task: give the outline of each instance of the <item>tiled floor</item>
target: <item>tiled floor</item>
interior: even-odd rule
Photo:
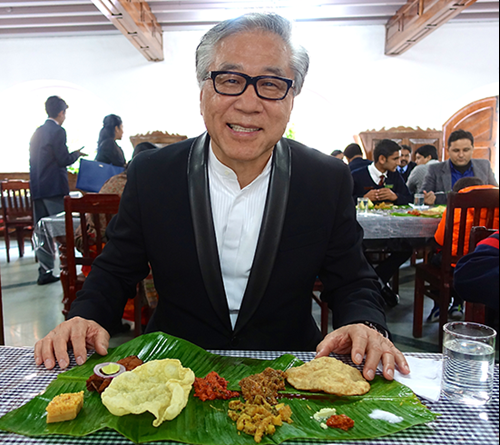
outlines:
[[[26,244],[26,253],[24,258],[18,258],[17,243],[12,243],[10,252],[11,256],[11,262],[7,264],[4,241],[0,239],[0,264],[2,284],[2,291],[6,344],[12,346],[31,346],[63,320],[62,309],[62,288],[59,282],[42,286],[36,284],[38,266],[34,259],[34,255],[30,246]],[[424,336],[420,339],[413,339],[412,334],[413,298],[414,272],[412,267],[407,264],[400,271],[400,290],[401,302],[397,307],[387,310],[388,323],[396,345],[400,350],[408,352],[421,351],[438,352],[437,340],[438,328],[436,323],[424,323]],[[115,346],[132,339],[132,331],[112,338],[111,346]],[[319,306],[313,303],[313,313],[315,317],[319,321]],[[433,308],[430,300],[426,302],[424,313],[426,314]]]

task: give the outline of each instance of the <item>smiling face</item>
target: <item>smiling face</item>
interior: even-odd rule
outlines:
[[[451,143],[448,149],[449,157],[452,163],[456,166],[465,166],[471,161],[474,147],[469,139],[461,139]]]
[[[221,162],[235,171],[241,183],[240,175],[258,176],[264,167],[272,153],[274,147],[284,133],[293,107],[293,93],[291,89],[285,99],[277,101],[262,99],[257,96],[253,86],[249,86],[241,96],[226,96],[215,93],[212,80],[206,80],[201,91],[201,111],[212,142],[214,153]],[[250,76],[273,75],[293,79],[293,72],[290,67],[291,53],[283,41],[275,34],[258,30],[236,34],[225,38],[216,47],[214,60],[210,67],[210,71],[223,70],[236,71]]]

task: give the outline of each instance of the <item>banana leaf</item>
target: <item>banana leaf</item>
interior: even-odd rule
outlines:
[[[110,414],[101,402],[100,395],[86,390],[85,383],[97,363],[115,361],[130,355],[137,355],[145,362],[156,359],[178,358],[184,366],[192,369],[197,377],[203,377],[211,371],[215,371],[229,382],[228,389],[239,390],[238,382],[244,377],[263,371],[267,367],[284,370],[304,363],[292,355],[286,354],[272,360],[262,360],[240,357],[226,357],[212,354],[184,340],[161,333],[152,333],[137,338],[109,351],[105,358],[95,354],[83,365],[60,374],[47,388],[45,392],[19,408],[8,413],[0,419],[0,429],[28,436],[60,435],[85,436],[106,428],[113,429],[132,441],[138,443],[165,440],[201,445],[214,445],[255,444],[253,437],[237,431],[235,424],[228,416],[228,401],[219,400],[202,402],[191,394],[187,406],[178,417],[171,421],[166,421],[157,428],[152,426],[154,416],[149,413],[119,417]],[[343,440],[370,439],[395,433],[413,426],[433,421],[437,417],[424,406],[409,388],[395,381],[389,382],[378,375],[371,383],[371,390],[365,396],[343,397],[299,391],[287,385],[282,400],[291,406],[293,423],[278,427],[274,436],[263,436],[262,444],[275,444],[294,439]],[[47,425],[45,408],[52,398],[61,393],[76,392],[84,390],[84,406],[75,420]],[[355,427],[347,431],[329,428],[323,431],[318,422],[311,418],[315,412],[326,407],[335,407],[338,414],[345,414],[355,421]],[[402,417],[403,421],[393,424],[383,420],[373,420],[368,415],[375,409],[380,409]]]

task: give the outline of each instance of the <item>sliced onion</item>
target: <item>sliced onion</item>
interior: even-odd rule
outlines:
[[[96,365],[94,368],[94,373],[98,376],[102,378],[108,379],[113,378],[117,376],[126,371],[126,368],[122,365],[118,363],[114,362],[106,362]],[[102,370],[105,366],[112,365],[110,364],[116,365],[120,368],[119,369],[116,373],[112,374],[105,374]]]

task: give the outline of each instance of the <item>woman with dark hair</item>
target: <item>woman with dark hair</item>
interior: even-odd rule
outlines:
[[[113,113],[105,117],[103,121],[103,127],[100,132],[98,142],[98,151],[95,160],[101,162],[121,167],[125,167],[126,163],[125,157],[122,149],[117,145],[116,140],[121,140],[123,133],[123,124],[121,118]]]

